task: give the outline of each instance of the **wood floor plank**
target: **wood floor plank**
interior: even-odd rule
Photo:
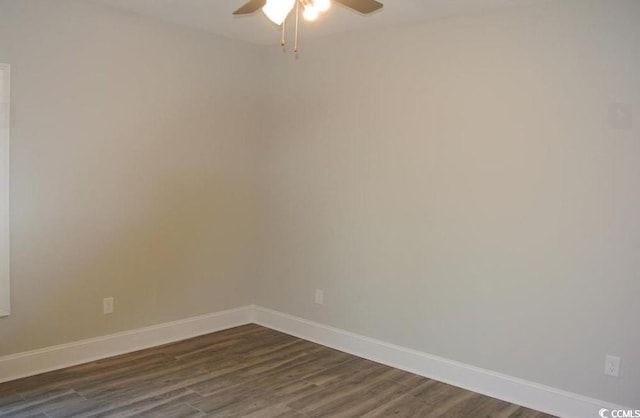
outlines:
[[[59,407],[47,409],[47,416],[50,418],[64,418],[71,417],[86,416],[99,411],[108,409],[109,407],[97,401],[80,398],[58,406]]]
[[[116,362],[110,362],[99,364],[91,362],[89,367],[78,366],[58,372],[33,377],[33,381],[25,382],[17,388],[26,399],[46,396],[47,392],[63,389],[81,388],[87,390],[96,385],[101,386],[125,377],[144,373],[149,370],[160,367],[173,359],[163,354],[155,354],[148,356],[140,356],[134,355],[132,359],[121,358]]]
[[[339,405],[363,395],[362,392],[367,389],[369,384],[377,382],[380,377],[391,368],[371,362],[354,359],[348,366],[337,366],[345,369],[346,373],[338,379],[328,382],[324,379],[322,379],[318,389],[309,395],[287,404],[293,409],[308,415],[315,416],[328,409],[333,409],[335,405]],[[317,385],[315,378],[312,378],[307,380]],[[334,376],[335,371],[330,375]],[[395,384],[399,387],[402,385]]]
[[[172,366],[164,370],[155,370],[146,374],[136,375],[119,380],[110,382],[109,385],[93,387],[88,391],[82,388],[78,389],[79,393],[89,399],[94,399],[98,401],[106,401],[113,402],[123,398],[137,398],[145,396],[152,396],[158,393],[163,393],[171,391],[171,388],[179,388],[187,385],[195,378],[202,376],[206,376],[207,372],[198,368],[188,368],[184,369],[176,366]]]
[[[207,416],[203,413],[185,403],[180,403],[178,404],[167,404],[152,408],[140,414],[136,415],[136,417],[143,418],[199,418]]]
[[[406,389],[397,383],[384,380],[367,385],[362,383],[359,389],[347,396],[341,397],[317,410],[306,413],[310,417],[322,417],[329,416],[337,418],[360,417],[375,410],[388,402],[392,399],[399,397]]]
[[[72,390],[65,390],[54,393],[51,393],[47,396],[31,400],[13,404],[0,408],[0,417],[8,416],[17,418],[20,417],[36,415],[44,412],[48,409],[53,409],[68,402],[71,402],[82,397]]]
[[[305,416],[295,411],[288,407],[284,404],[280,403],[281,404],[276,404],[245,415],[244,418],[304,418]]]
[[[116,417],[123,418],[137,416],[143,413],[146,413],[154,408],[185,403],[199,399],[198,395],[187,389],[181,389],[165,393],[155,394],[149,396],[126,400],[121,400],[117,403],[113,402],[104,402],[96,409],[87,411],[73,416],[77,418],[87,418],[92,417],[97,418]]]
[[[8,408],[14,405],[24,402],[25,399],[14,390],[6,390],[0,393],[0,411],[3,408]]]
[[[246,417],[251,418],[380,418],[393,417],[549,418],[545,414],[392,368],[256,325],[246,325],[228,330],[6,383],[0,385],[0,418],[125,418],[129,417],[160,418]]]

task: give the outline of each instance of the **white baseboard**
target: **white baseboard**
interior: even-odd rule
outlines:
[[[564,418],[598,418],[601,407],[611,410],[622,409],[630,409],[602,401],[465,364],[377,340],[254,305],[253,310],[253,322],[260,325],[351,354],[462,388]]]
[[[194,337],[250,323],[252,322],[252,307],[249,306],[205,315],[100,337],[40,349],[8,356],[0,357],[0,383],[97,360]]]

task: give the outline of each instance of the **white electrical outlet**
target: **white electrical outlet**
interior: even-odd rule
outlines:
[[[103,298],[103,313],[106,314],[110,314],[114,312],[114,299],[113,297]]]
[[[324,294],[323,290],[317,289],[315,291],[315,304],[322,305],[323,305],[324,301]]]
[[[611,376],[617,377],[619,376],[621,359],[620,358],[615,356],[608,355],[606,356],[605,365],[605,374]]]

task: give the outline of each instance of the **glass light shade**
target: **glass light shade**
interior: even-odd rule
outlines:
[[[325,12],[329,9],[331,4],[329,0],[313,0],[313,4],[316,10],[321,13]]]
[[[273,22],[277,25],[281,25],[284,21],[293,8],[297,0],[268,0],[264,7],[262,9],[265,15]]]
[[[313,21],[317,19],[319,14],[315,7],[314,8],[311,4],[305,6],[305,11],[304,9],[303,17],[308,21]]]

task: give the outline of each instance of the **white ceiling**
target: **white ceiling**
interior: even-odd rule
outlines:
[[[91,0],[104,4],[177,24],[199,29],[227,37],[258,44],[277,44],[279,40],[278,28],[267,20],[261,12],[248,16],[240,17],[232,16],[232,12],[243,4],[246,0]],[[528,5],[546,0],[380,0],[384,2],[383,9],[371,15],[363,16],[337,4],[315,22],[304,22],[305,37],[317,37],[338,33],[373,29],[416,22],[460,14],[472,13],[483,10]]]

